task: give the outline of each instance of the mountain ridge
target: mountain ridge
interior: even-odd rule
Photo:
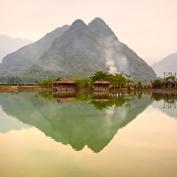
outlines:
[[[4,57],[10,53],[15,51],[24,46],[30,44],[28,43],[32,43],[32,41],[31,40],[18,38],[11,37],[5,34],[1,34],[3,35],[0,35],[0,63],[3,58]]]
[[[153,64],[152,66],[156,73],[161,76],[161,74],[162,76],[164,72],[170,72],[177,73],[177,52],[175,53],[173,53],[163,58],[159,61]]]
[[[68,25],[59,28],[49,33],[42,38],[38,41],[9,55],[3,59],[2,65],[0,65],[0,75],[14,75],[18,76],[22,75],[26,77],[31,76],[36,78],[55,77],[64,75],[67,76],[90,75],[99,70],[106,71],[112,73],[119,72],[132,75],[133,79],[143,81],[147,81],[155,78],[156,76],[154,72],[151,67],[132,50],[128,46],[123,43],[119,41],[117,37],[108,25],[101,19],[97,17],[91,21],[88,25],[83,21],[79,19],[75,20],[70,26]]]

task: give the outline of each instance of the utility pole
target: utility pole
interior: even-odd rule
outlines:
[[[175,77],[174,75],[175,79],[174,78],[175,83],[175,88],[176,90],[177,82],[177,78],[176,77],[177,73],[175,73]]]
[[[165,90],[165,82],[166,72],[164,72],[164,73],[163,86]]]

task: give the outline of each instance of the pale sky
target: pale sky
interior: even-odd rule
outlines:
[[[160,58],[172,53],[177,52],[177,0],[0,0],[0,34],[6,34],[13,37],[27,38],[28,39],[37,40],[47,33],[65,24],[70,24],[77,19],[83,19],[86,23],[90,22],[93,18],[98,17],[102,18],[112,29],[120,40],[125,43],[137,53],[141,57],[150,63],[155,62],[156,59]]]

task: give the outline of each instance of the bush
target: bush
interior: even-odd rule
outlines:
[[[152,84],[153,89],[154,88],[159,88],[157,89],[163,88],[163,84],[161,80],[159,79],[158,79],[154,80],[154,82]]]
[[[91,88],[92,84],[92,82],[91,78],[87,77],[79,77],[75,79],[75,83],[76,83],[78,87],[83,88]]]
[[[128,85],[132,85],[133,84],[133,80],[129,77],[131,76],[124,75],[119,73],[111,74],[110,74],[106,72],[99,71],[97,72],[91,77],[92,81],[93,82],[97,80],[103,79],[104,80],[109,81],[113,88],[116,87],[114,88],[120,87],[124,87]]]
[[[53,80],[51,79],[47,79],[45,80],[41,80],[37,83],[39,83],[39,85],[43,86],[47,86],[51,87],[53,82]]]

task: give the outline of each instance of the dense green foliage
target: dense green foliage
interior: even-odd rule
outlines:
[[[92,85],[92,81],[90,77],[79,77],[75,78],[75,83],[76,83],[78,87],[83,88],[90,88]]]
[[[97,80],[104,80],[110,82],[110,87],[113,88],[136,88],[138,89],[143,88],[147,88],[150,86],[148,85],[142,84],[139,80],[139,82],[134,81],[130,76],[131,75],[126,75],[119,73],[111,74],[107,72],[102,71],[98,71],[93,74],[94,75],[86,76],[79,76],[74,78],[74,80],[78,88],[80,88],[89,89],[93,87],[93,83]],[[57,77],[56,76],[48,77],[47,76],[43,79],[35,79],[28,77],[22,77],[24,78],[16,77],[0,77],[0,83],[4,84],[17,85],[34,84],[38,84],[45,87],[51,87],[53,82]],[[159,80],[155,80],[154,83],[155,87],[153,88],[161,88],[161,84]]]
[[[75,82],[78,88],[91,88],[93,87],[93,83],[97,80],[104,80],[110,82],[110,86],[113,88],[121,88],[128,87],[141,88],[146,87],[144,84],[143,86],[141,82],[137,82],[133,81],[129,75],[125,75],[120,73],[110,74],[108,72],[98,71],[91,76],[79,76],[75,78],[74,79]],[[50,78],[39,80],[37,83],[42,86],[52,86],[53,81],[57,78],[55,77],[51,78]],[[12,81],[9,83],[18,83],[19,79],[19,78],[14,77],[16,78],[14,78],[8,81]]]
[[[45,80],[41,80],[37,83],[39,83],[39,85],[44,86],[50,86],[51,88],[53,81],[52,79],[47,79]]]
[[[158,89],[163,88],[163,84],[162,80],[158,79],[154,80],[152,84],[153,88],[154,88]]]
[[[131,86],[137,84],[130,78],[131,77],[126,75],[115,73],[117,74],[110,74],[106,72],[101,71],[97,71],[95,74],[89,77],[84,77],[86,76],[80,77],[75,78],[75,81],[78,87],[85,88],[90,88],[92,87],[94,82],[97,80],[104,80],[110,82],[110,85],[113,87],[124,87]]]
[[[97,72],[91,77],[92,81],[100,80],[102,79],[107,81],[111,83],[110,84],[113,86],[111,87],[122,87],[129,86],[134,83],[136,83],[129,77],[131,76],[124,75],[120,73],[110,74],[106,72],[99,71]]]

